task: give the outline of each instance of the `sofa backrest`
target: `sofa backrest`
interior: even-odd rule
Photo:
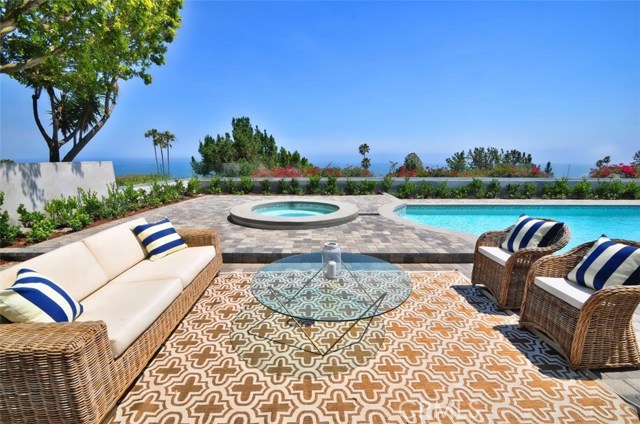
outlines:
[[[89,250],[94,256],[110,280],[114,278],[134,265],[146,258],[147,253],[144,247],[139,241],[130,228],[147,222],[144,218],[138,218],[102,231],[86,238],[82,241]]]
[[[53,280],[67,291],[71,296],[80,301],[107,283],[109,278],[88,248],[82,242],[78,241],[61,247],[0,271],[0,289],[12,286],[15,281],[18,269],[27,268],[40,273]]]

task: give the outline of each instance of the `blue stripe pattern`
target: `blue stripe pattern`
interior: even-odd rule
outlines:
[[[603,235],[596,242],[577,266],[567,275],[567,279],[589,288],[596,290],[618,285],[640,285],[640,249],[635,247],[615,242]]]
[[[11,312],[4,315],[8,319],[15,322],[70,322],[76,319],[83,311],[83,306],[69,295],[64,289],[50,279],[28,268],[21,268],[17,273],[17,279],[12,287],[0,292],[0,302]]]
[[[514,252],[520,249],[532,247],[546,247],[554,243],[562,228],[565,223],[531,218],[523,213],[518,219],[501,245],[502,248],[511,252]]]
[[[187,247],[184,241],[177,233],[167,217],[157,222],[138,225],[131,229],[144,246],[150,256],[149,259],[153,261],[159,259],[172,253]]]

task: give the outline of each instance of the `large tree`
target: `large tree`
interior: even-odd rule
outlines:
[[[296,150],[292,153],[282,147],[278,150],[274,137],[268,134],[266,130],[261,131],[258,126],[252,127],[249,117],[232,118],[232,133],[218,134],[215,138],[209,135],[205,136],[204,140],[199,143],[198,151],[201,157],[201,161],[197,161],[192,156],[191,161],[192,168],[195,173],[200,175],[221,174],[223,168],[222,164],[244,162],[257,166],[271,167],[277,165],[284,167],[288,166],[305,167],[309,165],[308,159],[303,157]]]
[[[50,161],[60,161],[62,147],[72,141],[72,146],[62,160],[71,162],[104,125],[111,115],[118,96],[118,81],[139,77],[147,84],[151,83],[150,66],[163,64],[168,42],[172,42],[180,23],[180,10],[184,0],[54,0],[0,0],[0,72],[33,89],[32,107],[36,125],[48,145]],[[39,113],[39,101],[43,92],[47,94],[48,100],[46,107],[50,114],[50,133],[46,130]]]

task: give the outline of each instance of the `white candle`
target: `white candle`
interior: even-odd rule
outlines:
[[[335,261],[330,261],[327,263],[326,276],[327,278],[331,279],[335,279],[336,275],[337,265]]]

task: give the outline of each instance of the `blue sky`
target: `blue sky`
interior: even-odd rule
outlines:
[[[532,154],[535,162],[590,163],[610,154],[614,162],[629,162],[640,147],[640,2],[592,1],[541,2],[533,1],[294,2],[228,2],[185,0],[182,27],[166,56],[166,65],[152,70],[154,83],[147,87],[139,81],[122,82],[118,103],[110,120],[75,160],[107,160],[125,157],[153,158],[153,148],[143,132],[151,128],[171,131],[179,138],[172,152],[173,157],[197,156],[198,140],[231,130],[231,117],[248,116],[255,125],[275,136],[278,144],[307,156],[319,165],[330,160],[359,164],[358,145],[368,142],[372,162],[402,161],[405,155],[414,151],[427,163],[442,162],[457,151],[484,146],[522,150]],[[6,76],[0,75],[0,158],[46,161],[49,154],[31,115],[31,92]]]

